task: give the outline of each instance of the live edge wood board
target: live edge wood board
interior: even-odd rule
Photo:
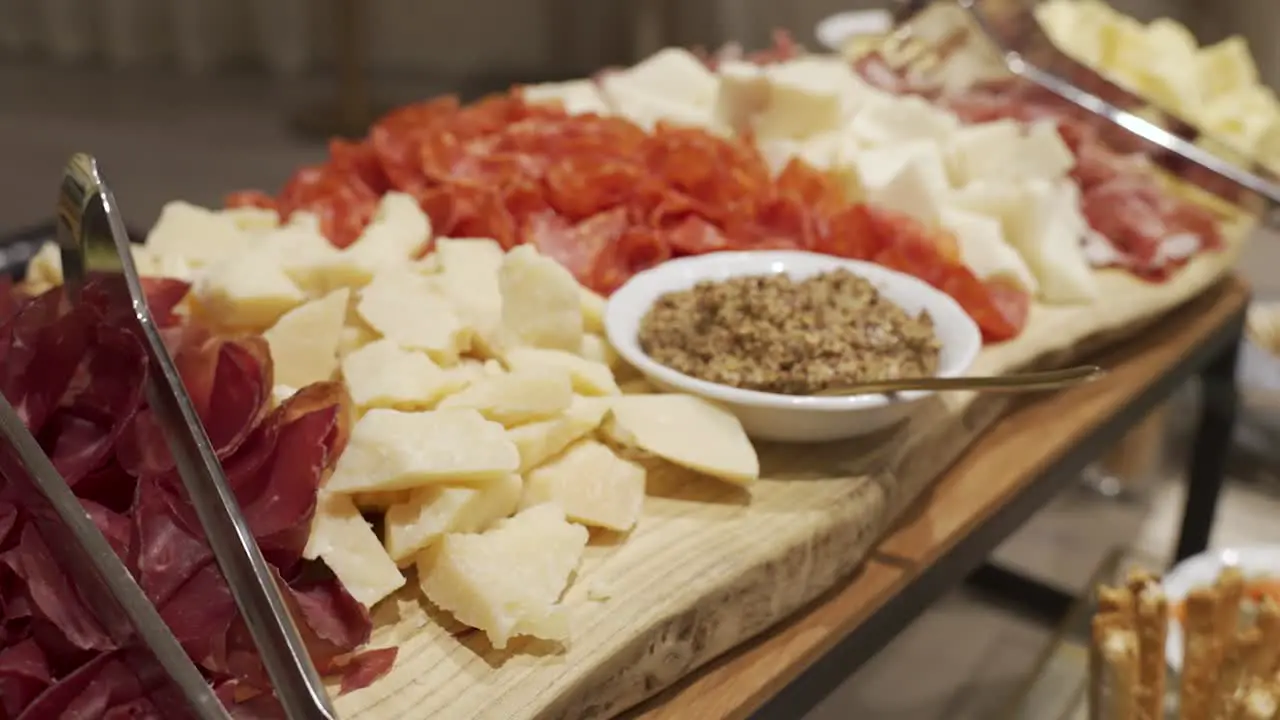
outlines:
[[[759,445],[763,478],[746,491],[665,467],[649,472],[649,494],[639,526],[625,539],[595,537],[566,599],[573,607],[572,639],[565,645],[517,641],[506,651],[494,651],[480,633],[465,633],[427,615],[413,577],[401,595],[377,608],[373,646],[399,645],[401,653],[393,670],[373,686],[337,699],[340,714],[349,720],[609,718],[655,694],[716,657],[770,627],[850,575],[896,518],[1008,405],[1006,396],[957,393],[936,397],[905,426],[875,437],[822,445]],[[983,350],[973,371],[989,374],[1069,362],[1081,352],[1128,336],[1210,286],[1232,266],[1252,225],[1243,220],[1233,223],[1226,251],[1199,256],[1167,284],[1145,284],[1120,271],[1099,272],[1103,298],[1088,306],[1036,306],[1021,337]]]

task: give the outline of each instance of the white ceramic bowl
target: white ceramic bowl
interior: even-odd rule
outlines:
[[[889,11],[881,9],[876,10],[850,11],[836,13],[819,21],[815,29],[815,35],[821,45],[834,52],[841,52],[852,39],[861,36],[879,36],[887,34],[893,27],[893,17]]]
[[[1176,604],[1182,602],[1194,588],[1213,585],[1221,571],[1228,566],[1237,566],[1246,579],[1257,576],[1280,576],[1280,545],[1258,545],[1207,551],[1186,559],[1179,563],[1164,576],[1162,585],[1171,609]],[[1181,671],[1183,656],[1183,634],[1181,625],[1171,614],[1165,651],[1167,663],[1176,673]]]
[[[636,275],[610,297],[605,316],[607,338],[620,355],[660,389],[702,396],[723,406],[738,417],[747,433],[755,439],[791,442],[821,442],[869,434],[903,420],[918,402],[932,393],[924,391],[845,397],[803,397],[746,390],[700,380],[657,363],[642,351],[637,338],[642,319],[659,297],[671,292],[688,289],[700,281],[784,273],[798,280],[842,267],[872,282],[883,296],[912,314],[928,311],[941,344],[938,376],[962,376],[970,367],[982,345],[981,334],[975,323],[953,299],[916,278],[870,263],[799,251],[718,252],[670,261]]]

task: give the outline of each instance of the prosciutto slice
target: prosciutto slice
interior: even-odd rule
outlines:
[[[86,512],[130,570],[149,599],[236,717],[283,718],[254,646],[209,547],[143,394],[148,368],[142,342],[116,309],[120,287],[96,278],[85,289],[82,302],[72,307],[58,288],[29,299],[7,291],[0,318],[0,386],[82,502]],[[338,676],[342,692],[367,685],[392,666],[395,649],[356,652],[369,639],[372,623],[366,611],[323,566],[302,559],[320,482],[348,441],[350,405],[341,383],[318,383],[304,388],[278,408],[268,407],[273,369],[261,337],[220,337],[183,323],[173,310],[188,290],[182,281],[160,280],[146,283],[149,301],[193,401],[224,466],[227,478],[322,673]],[[13,489],[0,480],[0,718],[162,718],[145,687],[58,564]]]

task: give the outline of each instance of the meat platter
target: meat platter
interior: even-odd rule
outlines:
[[[972,370],[987,374],[1066,361],[1084,347],[1121,338],[1204,291],[1232,267],[1254,219],[1190,194],[1093,136],[1088,126],[1013,87],[986,86],[965,96],[928,97],[871,55],[856,62],[805,53],[784,39],[766,55],[710,57],[675,48],[587,80],[520,88],[467,105],[442,97],[392,111],[361,142],[332,141],[327,162],[299,170],[279,193],[235,192],[218,211],[173,201],[135,253],[152,306],[237,494],[345,718],[609,718],[778,622],[853,571],[875,540],[1005,407],[1005,400],[954,393],[932,396],[906,426],[856,441],[802,446],[750,442],[733,416],[697,397],[655,391],[613,355],[601,328],[605,298],[635,273],[677,257],[726,250],[799,249],[877,263],[919,278],[950,296],[974,319],[986,343]],[[56,252],[45,248],[3,306],[3,388],[227,705],[246,718],[278,713],[255,653],[180,489],[141,393],[136,348],[91,301],[65,312]],[[23,518],[23,508],[0,498],[0,697],[7,717],[157,717]]]

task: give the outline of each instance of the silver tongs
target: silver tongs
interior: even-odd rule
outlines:
[[[96,160],[87,154],[74,154],[65,169],[59,201],[57,242],[60,247],[66,291],[75,302],[89,272],[115,277],[127,286],[133,318],[151,361],[145,391],[149,406],[160,422],[180,476],[214,554],[260,654],[276,694],[289,718],[300,720],[331,720],[337,717],[326,690],[227,481],[224,472],[151,316],[130,251],[130,244],[115,199],[101,176]]]
[[[954,0],[955,4],[967,12],[973,26],[1001,60],[1009,72],[1098,117],[1125,131],[1155,164],[1194,185],[1272,223],[1280,223],[1280,178],[1272,171],[1200,132],[1197,128],[1110,81],[1096,71],[1062,52],[1044,31],[1034,14],[1034,2],[1023,0]],[[906,22],[932,4],[934,0],[904,0],[895,15],[897,23]],[[1212,151],[1195,143],[1207,140],[1213,147]]]

